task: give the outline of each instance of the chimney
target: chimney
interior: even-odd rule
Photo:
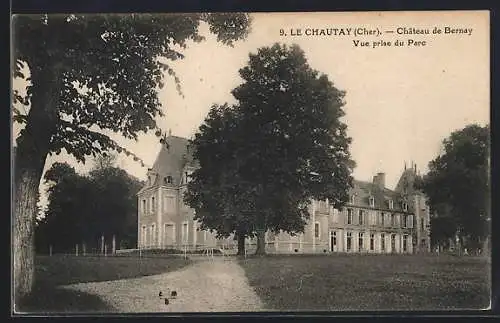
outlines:
[[[381,173],[377,173],[377,175],[373,177],[373,184],[377,185],[380,189],[384,189],[385,187],[385,173],[379,172]]]

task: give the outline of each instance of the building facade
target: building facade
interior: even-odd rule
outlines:
[[[413,253],[430,251],[429,220],[429,211],[423,194],[413,188],[417,173],[416,166],[409,169],[405,169],[395,189],[391,190],[385,187],[385,173],[378,173],[371,182],[355,181],[349,192],[349,202],[340,210],[335,209],[326,201],[312,201],[309,209],[311,216],[303,233],[292,236],[284,231],[278,234],[266,233],[266,251],[270,253],[334,253],[338,252],[359,253]],[[183,197],[190,175],[198,166],[189,151],[187,139],[170,135],[162,147],[152,168],[148,170],[146,185],[138,193],[138,248],[179,249],[199,249],[226,246],[235,246],[236,243],[232,237],[222,240],[216,239],[215,234],[205,231],[199,230],[200,225],[194,219],[194,210],[183,203]],[[247,249],[251,251],[256,245],[256,240],[247,239]]]

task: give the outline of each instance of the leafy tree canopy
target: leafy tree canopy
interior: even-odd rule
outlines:
[[[437,157],[429,163],[429,173],[424,177],[422,187],[429,199],[429,204],[433,212],[442,217],[451,217],[460,235],[476,239],[484,238],[487,233],[487,222],[490,214],[489,151],[490,143],[489,126],[482,127],[478,125],[468,125],[462,129],[454,132],[443,141],[444,153]]]
[[[109,166],[97,168],[86,175],[77,174],[73,168],[65,163],[54,163],[44,176],[45,180],[48,184],[49,202],[45,217],[37,227],[37,245],[40,250],[46,250],[49,244],[53,245],[56,251],[71,251],[75,245],[86,242],[87,246],[97,247],[96,243],[103,234],[108,242],[114,234],[118,242],[122,242],[129,246],[135,245],[137,237],[137,203],[136,194],[141,188],[140,181],[130,176],[122,169],[113,166]]]
[[[309,215],[307,208],[311,198],[323,200],[328,199],[336,208],[347,202],[347,193],[352,180],[351,173],[354,163],[350,158],[349,147],[351,140],[346,134],[347,126],[339,119],[343,116],[344,92],[337,89],[329,79],[309,66],[302,50],[298,46],[275,45],[262,48],[250,55],[249,64],[239,71],[244,82],[231,92],[239,103],[235,105],[213,106],[207,118],[192,142],[195,157],[201,165],[194,173],[185,197],[186,202],[197,211],[197,217],[207,227],[226,233],[240,230],[252,236],[257,228],[294,233],[302,231]]]
[[[155,121],[155,116],[163,114],[156,90],[164,86],[164,72],[172,75],[180,91],[179,78],[168,64],[168,60],[176,60],[184,57],[181,51],[189,41],[199,42],[204,39],[199,33],[200,22],[207,22],[221,43],[232,45],[234,41],[246,36],[249,30],[249,17],[244,14],[204,14],[159,14],[34,15],[18,15],[13,20],[15,76],[23,78],[22,70],[26,65],[30,72],[29,84],[26,98],[14,92],[14,99],[17,104],[31,105],[32,110],[38,104],[52,103],[49,109],[54,111],[54,121],[46,126],[50,128],[50,151],[58,153],[63,149],[83,162],[86,155],[95,154],[110,148],[122,151],[110,138],[100,133],[97,129],[108,129],[130,139],[137,139],[138,132],[153,130],[159,136],[163,135]],[[31,115],[22,114],[19,109],[14,109],[14,121],[28,123]],[[22,142],[30,128],[26,127],[19,138]],[[51,95],[50,101],[42,100],[45,95]],[[139,160],[132,152],[125,152]]]

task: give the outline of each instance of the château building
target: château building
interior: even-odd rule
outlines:
[[[418,170],[412,164],[411,168],[405,168],[395,189],[391,190],[385,187],[385,173],[377,173],[371,182],[366,182],[355,180],[349,192],[349,202],[340,210],[335,209],[326,201],[313,201],[310,206],[310,218],[303,233],[293,236],[283,232],[276,234],[268,232],[266,236],[266,252],[271,253],[317,253],[346,252],[385,253],[413,253],[430,251],[429,223],[430,219],[429,209],[423,194],[413,187]],[[199,225],[194,219],[194,210],[183,203],[183,197],[190,175],[198,166],[188,148],[188,139],[170,135],[162,147],[152,168],[148,170],[146,184],[138,193],[138,248],[183,249],[201,249],[236,244],[233,238],[218,240],[212,232],[199,230]],[[255,248],[256,242],[252,239],[247,240],[247,249]]]

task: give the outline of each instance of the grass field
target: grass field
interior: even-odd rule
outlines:
[[[122,256],[108,257],[90,256],[80,257],[64,255],[55,255],[53,256],[37,256],[35,260],[35,286],[32,294],[22,302],[17,310],[24,312],[64,312],[107,311],[109,306],[96,296],[57,288],[58,286],[78,283],[104,281],[138,277],[174,271],[187,265],[191,262],[180,257],[142,257],[139,262],[139,257],[131,256]]]
[[[341,311],[376,310],[432,310],[457,309],[478,309],[487,308],[490,303],[490,263],[488,259],[472,257],[403,255],[385,255],[281,256],[275,255],[266,257],[242,259],[240,263],[244,269],[251,285],[268,308],[281,311],[308,310]]]

